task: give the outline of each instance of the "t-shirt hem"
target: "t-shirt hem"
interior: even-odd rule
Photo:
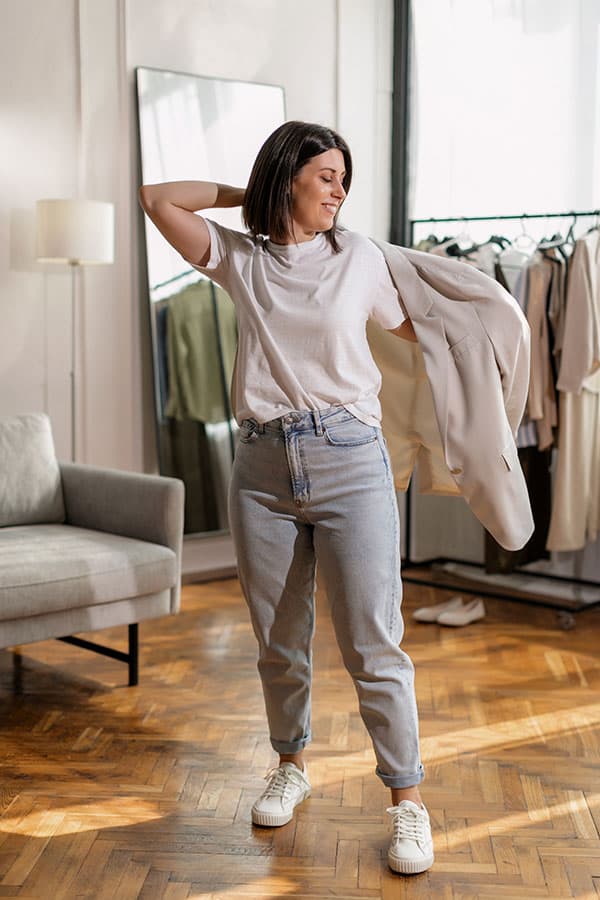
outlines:
[[[360,409],[361,400],[342,403],[332,403],[325,406],[307,408],[299,407],[290,407],[280,410],[273,410],[260,415],[247,408],[236,412],[235,416],[237,423],[241,426],[242,422],[247,419],[252,419],[261,425],[279,418],[293,412],[305,412],[309,413],[328,410],[335,406],[345,409],[366,425],[370,425],[374,427],[381,428],[381,419],[375,414],[370,414],[365,412]]]

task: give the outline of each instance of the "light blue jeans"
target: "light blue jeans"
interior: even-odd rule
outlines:
[[[314,601],[316,564],[325,581],[338,646],[357,691],[360,713],[373,742],[377,763],[376,773],[387,786],[401,788],[418,784],[424,776],[419,754],[418,725],[412,661],[399,646],[402,637],[401,594],[398,509],[387,450],[381,429],[366,425],[340,405],[314,412],[292,412],[262,425],[249,418],[242,423],[229,492],[230,523],[237,553],[239,577],[259,647],[258,669],[261,677],[272,746],[278,753],[296,753],[311,740],[311,647],[314,630]]]

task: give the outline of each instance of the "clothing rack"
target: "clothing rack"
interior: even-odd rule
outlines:
[[[149,289],[152,291],[164,287],[185,277],[189,275],[195,274],[199,280],[205,277],[195,269],[191,268],[183,271],[161,282],[154,285]]]
[[[570,211],[559,213],[554,212],[550,213],[527,213],[507,215],[466,217],[462,216],[456,217],[434,218],[419,218],[409,219],[409,226],[410,244],[413,245],[414,241],[414,226],[420,224],[436,223],[461,222],[502,221],[528,219],[565,218],[574,217],[575,219],[579,218],[595,216],[600,216],[600,209],[588,211]]]
[[[506,586],[504,590],[491,584],[486,584],[484,580],[487,576],[481,563],[449,557],[438,557],[417,561],[411,559],[412,510],[414,501],[412,497],[413,483],[412,478],[406,492],[405,521],[405,552],[402,564],[404,581],[437,588],[441,590],[480,596],[487,596],[555,609],[559,615],[559,624],[565,629],[573,628],[575,621],[574,613],[600,605],[600,598],[590,601],[543,597],[542,591],[528,595],[517,587],[513,588]],[[528,219],[574,219],[600,216],[600,209],[595,210],[540,213],[525,213],[512,215],[417,218],[409,219],[409,245],[414,246],[415,226],[426,224],[496,221],[516,221]],[[533,579],[537,578],[573,586],[600,589],[600,582],[573,577],[561,576],[515,566],[512,574]],[[474,584],[462,583],[461,577],[443,570],[450,563],[482,570],[482,581]],[[442,573],[442,578],[424,578],[410,574],[410,569],[437,569]],[[452,577],[453,583],[442,580],[444,575]],[[507,574],[500,577],[509,581],[511,576]]]

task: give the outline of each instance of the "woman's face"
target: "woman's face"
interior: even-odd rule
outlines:
[[[345,167],[343,153],[335,147],[309,159],[294,178],[292,184],[292,215],[294,231],[292,240],[300,242],[313,239],[317,232],[327,231],[332,227],[335,215],[346,195],[342,182],[345,175]]]

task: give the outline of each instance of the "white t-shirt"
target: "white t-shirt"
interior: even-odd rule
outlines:
[[[369,239],[351,230],[338,229],[338,241],[342,251],[336,255],[323,232],[303,243],[283,245],[227,228],[206,218],[211,240],[210,259],[205,267],[193,266],[223,287],[235,303],[238,326],[238,351],[233,375],[232,402],[238,424],[251,417],[262,423],[296,410],[315,410],[341,404],[368,425],[380,425],[381,409],[378,398],[382,376],[374,361],[366,338],[366,322],[371,317],[386,330],[397,328],[406,318],[381,250]]]

